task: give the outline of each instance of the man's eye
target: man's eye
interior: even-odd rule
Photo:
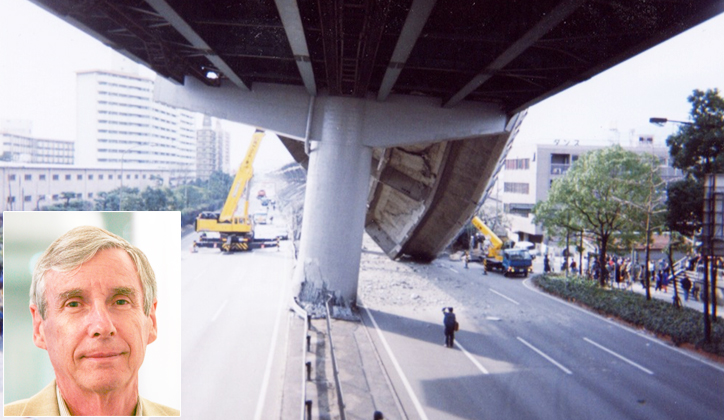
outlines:
[[[116,304],[119,305],[126,305],[130,303],[128,300],[124,299],[118,299],[117,301],[116,299]]]
[[[72,301],[67,303],[67,306],[70,307],[74,308],[79,307],[80,303],[76,301]]]

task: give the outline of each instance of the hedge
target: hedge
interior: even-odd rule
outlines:
[[[544,291],[570,301],[578,303],[604,315],[614,316],[637,327],[643,328],[656,334],[667,336],[677,345],[687,343],[712,354],[724,356],[724,321],[720,318],[712,324],[711,342],[706,342],[704,334],[704,321],[702,312],[687,307],[675,308],[672,303],[658,299],[646,300],[646,296],[626,290],[610,289],[601,288],[598,283],[581,277],[566,277],[547,275],[534,277],[533,282]]]

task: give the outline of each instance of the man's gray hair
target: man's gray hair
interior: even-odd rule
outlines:
[[[42,255],[36,264],[33,274],[30,292],[30,303],[36,305],[39,313],[44,320],[46,316],[47,302],[45,294],[45,275],[48,271],[69,272],[75,270],[95,256],[98,251],[108,249],[124,249],[132,259],[135,265],[136,271],[140,278],[143,290],[144,302],[143,308],[146,316],[148,316],[156,296],[156,284],[155,275],[147,258],[143,252],[121,237],[101,228],[90,226],[80,226],[67,232],[55,240]]]

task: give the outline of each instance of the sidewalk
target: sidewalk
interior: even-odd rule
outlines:
[[[662,290],[658,291],[655,290],[655,285],[651,284],[650,290],[652,298],[663,300],[672,303],[674,294],[673,285],[670,284],[666,293]],[[683,292],[679,287],[679,297],[684,306],[703,312],[703,302],[700,297],[698,301],[693,299],[690,293],[688,301],[684,300],[684,296]],[[630,289],[636,293],[645,295],[646,291],[640,282],[634,282]],[[717,317],[724,317],[724,303],[720,298],[717,302]]]

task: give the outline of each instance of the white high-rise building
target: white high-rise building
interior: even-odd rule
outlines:
[[[191,180],[195,178],[196,166],[196,142],[194,116],[191,112],[167,106],[153,101],[153,80],[133,74],[110,71],[93,70],[77,73],[77,118],[76,165],[89,167],[163,170],[171,174],[171,182],[180,181],[181,177]]]

